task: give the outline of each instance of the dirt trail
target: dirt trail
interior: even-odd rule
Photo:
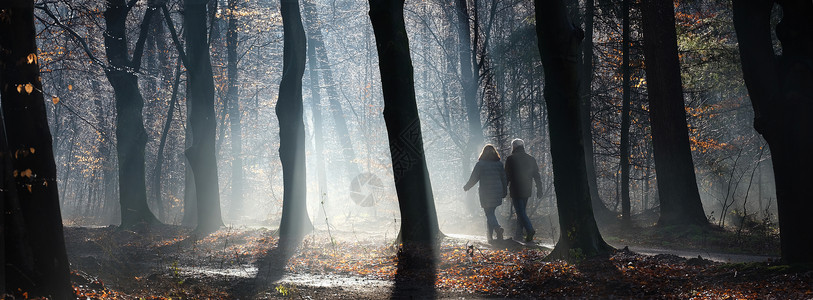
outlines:
[[[228,228],[199,240],[188,240],[189,230],[171,225],[140,233],[108,227],[100,228],[67,227],[65,233],[72,269],[79,271],[77,282],[96,294],[103,289],[96,279],[125,296],[98,299],[168,298],[191,299],[258,299],[281,298],[324,299],[384,299],[396,295],[425,295],[421,289],[396,280],[395,247],[387,237],[370,233],[333,231],[330,235],[320,231],[306,238],[299,254],[290,261],[282,278],[275,282],[256,281],[256,259],[276,244],[272,230],[261,228]],[[538,293],[538,297],[593,297],[603,295],[650,298],[657,295],[684,298],[700,295],[730,296],[732,290],[740,291],[743,298],[775,292],[782,282],[791,282],[794,286],[778,294],[796,298],[812,283],[813,273],[789,274],[758,267],[751,270],[741,270],[711,262],[760,262],[775,258],[769,256],[716,253],[707,251],[662,249],[651,247],[631,246],[628,251],[620,251],[609,260],[588,260],[574,265],[561,262],[545,262],[544,257],[554,245],[552,241],[543,239],[531,245],[507,241],[490,246],[482,235],[447,234],[441,249],[442,262],[438,265],[436,285],[430,289],[430,298],[469,298],[508,297]],[[617,242],[615,248],[624,249]]]
[[[759,262],[778,261],[780,257],[761,255],[738,254],[726,253],[719,253],[696,250],[686,250],[664,249],[646,247],[636,246],[632,246],[628,248],[634,252],[647,255],[670,254],[689,259],[690,258],[697,258],[698,256],[712,261],[726,263],[738,263]],[[617,245],[612,245],[620,250],[624,246]]]
[[[715,262],[728,263],[737,263],[760,262],[778,261],[780,257],[765,255],[742,254],[714,252],[699,250],[668,249],[655,247],[641,246],[628,246],[630,251],[645,255],[650,255],[669,254],[688,259],[695,258],[700,256],[704,259],[710,260]],[[484,236],[457,234],[447,234],[449,237],[461,240],[465,240],[475,242],[482,245],[488,245]],[[552,249],[556,245],[549,240],[542,240],[534,244],[542,248]],[[628,245],[610,244],[617,249],[622,249]]]

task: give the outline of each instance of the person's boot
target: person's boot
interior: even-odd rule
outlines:
[[[525,239],[525,242],[528,243],[532,242],[534,237],[535,231],[529,231]]]
[[[493,238],[492,236],[494,229],[489,226],[488,228],[487,226],[487,233],[486,235],[488,244],[492,244],[493,242]]]
[[[499,227],[495,229],[496,235],[496,239],[501,242],[502,241],[504,240],[503,236],[504,230],[503,228]]]

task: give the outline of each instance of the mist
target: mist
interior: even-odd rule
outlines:
[[[212,289],[188,297],[243,298],[298,295],[368,297],[526,297],[596,297],[595,290],[569,294],[570,283],[600,282],[612,275],[634,290],[617,296],[661,295],[682,298],[700,294],[749,296],[764,295],[774,281],[773,268],[758,269],[760,287],[701,286],[708,278],[683,286],[664,279],[663,288],[648,289],[641,282],[675,270],[711,274],[739,270],[722,262],[802,265],[811,263],[807,191],[813,142],[805,99],[810,100],[810,43],[801,40],[811,28],[801,12],[811,12],[809,5],[655,1],[520,1],[192,0],[124,1],[58,0],[25,5],[26,19],[0,29],[3,133],[5,227],[10,229],[1,258],[11,263],[0,280],[18,296],[68,295],[70,284],[98,292],[106,288],[90,286],[97,275],[132,295],[145,296],[134,288],[162,282],[161,298],[191,277],[190,286]],[[481,179],[487,145],[493,146],[500,158]],[[53,253],[33,249],[54,249],[58,271],[41,266]],[[510,157],[524,157],[522,172],[506,167]],[[360,283],[351,293],[329,280]],[[39,291],[35,282],[57,282]],[[808,285],[810,274],[793,277]],[[45,203],[41,213],[32,203]]]

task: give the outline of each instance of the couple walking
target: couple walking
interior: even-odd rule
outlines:
[[[502,204],[502,200],[508,193],[509,188],[514,209],[517,215],[517,225],[515,234],[513,238],[518,241],[523,241],[523,230],[525,231],[524,242],[532,242],[535,231],[526,212],[528,200],[531,195],[531,179],[536,183],[537,193],[537,198],[541,198],[541,180],[536,160],[525,152],[523,139],[513,139],[512,144],[512,154],[506,159],[504,168],[495,147],[489,144],[484,147],[471,175],[469,180],[463,188],[466,192],[479,181],[479,187],[480,205],[484,210],[487,220],[487,239],[490,244],[494,238],[491,234],[496,233],[496,239],[502,242],[504,230],[499,224],[495,212],[496,208]]]

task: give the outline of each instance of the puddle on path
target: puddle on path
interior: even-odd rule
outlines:
[[[393,281],[382,280],[359,276],[335,274],[288,274],[278,281],[279,284],[291,284],[299,286],[320,287],[341,287],[346,290],[367,291],[372,291],[384,289],[390,289],[393,285]]]
[[[178,272],[183,275],[189,275],[193,276],[197,275],[210,276],[224,276],[242,278],[249,278],[254,277],[257,273],[257,268],[249,264],[226,268],[195,267],[179,267]]]
[[[341,287],[346,290],[365,291],[374,291],[384,289],[391,289],[393,285],[392,281],[384,280],[361,276],[338,274],[286,274],[276,284],[287,284],[299,286],[316,287]],[[199,275],[210,276],[224,276],[242,278],[251,278],[257,275],[257,268],[252,265],[243,265],[236,267],[219,269],[215,268],[201,267],[182,267],[178,269],[181,274],[191,276]]]

